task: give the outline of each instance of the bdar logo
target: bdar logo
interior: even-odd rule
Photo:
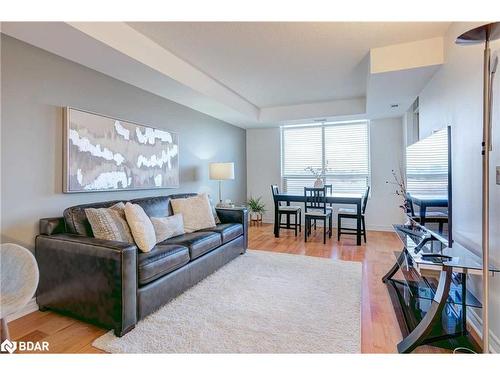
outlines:
[[[11,342],[10,340],[6,339],[0,346],[0,351],[4,352],[8,352],[11,354],[16,350],[17,344],[16,342]]]

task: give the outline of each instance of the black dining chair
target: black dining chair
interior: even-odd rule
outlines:
[[[408,204],[407,211],[407,215],[414,221],[419,223],[423,226],[428,223],[438,223],[438,230],[440,234],[443,234],[444,228],[444,224],[448,224],[448,214],[444,212],[438,211],[426,211],[424,221],[423,223],[420,216],[420,212],[415,210],[413,200],[410,194],[407,194],[407,200]]]
[[[340,239],[342,234],[349,235],[357,235],[357,228],[342,227],[342,219],[357,219],[357,214],[356,209],[348,208],[340,208],[338,212],[338,242]],[[363,237],[365,244],[366,242],[366,231],[365,216],[366,208],[370,190],[370,186],[368,186],[363,197],[362,205],[361,210],[361,234]]]
[[[325,184],[324,186],[326,190],[326,194],[329,195],[331,195],[333,192],[333,184]],[[330,207],[333,207],[333,203],[329,203]]]
[[[288,202],[285,206],[283,203],[285,202],[278,201],[277,196],[279,193],[279,189],[277,185],[271,185],[272,192],[273,196],[273,200],[278,211],[278,232],[280,229],[294,229],[296,237],[299,231],[301,231],[302,216],[301,207],[299,206],[291,206]],[[282,215],[286,215],[286,223],[281,223]],[[289,218],[294,217],[294,221],[292,224]]]
[[[307,238],[311,233],[313,222],[316,230],[316,220],[323,221],[323,243],[326,244],[327,224],[328,226],[329,239],[332,235],[332,217],[333,209],[327,206],[326,197],[326,187],[320,188],[310,188],[304,187],[305,215],[305,242],[307,242]]]

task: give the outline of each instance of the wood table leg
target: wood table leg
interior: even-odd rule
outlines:
[[[359,202],[356,204],[357,210],[357,218],[356,220],[357,224],[356,240],[357,246],[360,246],[361,244],[361,225],[362,219],[361,206],[361,202]]]
[[[278,219],[279,215],[278,214],[279,206],[277,202],[275,202],[274,228],[274,234],[276,238],[279,238],[279,221],[278,223],[279,217]]]
[[[449,294],[452,276],[452,268],[448,266],[443,266],[443,270],[441,271],[438,286],[430,308],[424,317],[411,333],[402,340],[397,346],[399,353],[410,353],[424,341],[436,323],[440,320]]]

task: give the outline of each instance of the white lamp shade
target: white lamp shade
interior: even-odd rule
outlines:
[[[213,180],[230,180],[234,179],[234,165],[233,161],[228,163],[209,163],[209,178]]]

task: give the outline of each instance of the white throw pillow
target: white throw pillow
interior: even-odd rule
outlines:
[[[181,235],[185,233],[184,228],[183,216],[180,214],[176,214],[166,217],[151,217],[150,219],[153,225],[155,231],[156,237],[156,243],[159,243],[175,236]]]
[[[133,204],[128,202],[125,206],[125,215],[133,237],[136,244],[139,249],[144,252],[149,252],[156,244],[156,237],[153,225],[142,207],[137,204]]]
[[[213,227],[215,226],[215,222],[212,210],[208,196],[205,192],[196,196],[185,198],[173,199],[171,202],[174,214],[182,214],[184,223],[184,229],[186,233],[190,233],[202,229]]]

